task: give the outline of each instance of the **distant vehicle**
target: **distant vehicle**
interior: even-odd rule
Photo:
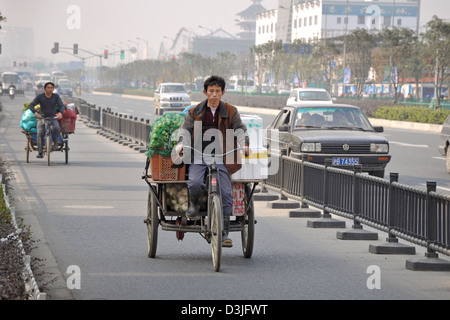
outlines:
[[[53,71],[51,75],[52,82],[56,85],[58,85],[60,80],[65,79],[67,79],[67,75],[62,71]]]
[[[443,125],[442,128],[440,135],[440,144],[438,147],[439,152],[445,157],[446,157],[446,167],[447,173],[449,173],[450,175],[450,147],[449,149],[450,143],[450,116],[448,116]]]
[[[373,127],[365,115],[358,107],[340,104],[326,105],[316,105],[312,104],[303,106],[285,106],[280,112],[268,129],[278,129],[278,136],[273,134],[272,130],[268,130],[267,137],[269,154],[279,154],[281,149],[287,149],[287,155],[297,158],[307,155],[310,162],[324,165],[326,159],[332,160],[331,166],[351,168],[355,165],[362,165],[362,171],[378,177],[384,177],[385,169],[391,158],[389,154],[389,142],[383,137],[377,133],[383,132],[383,127]]]
[[[329,93],[325,89],[309,88],[294,88],[291,92],[287,102],[288,105],[305,105],[305,104],[309,105],[314,104],[320,105],[329,104],[333,104],[333,100]]]
[[[182,111],[191,104],[191,100],[189,95],[185,87],[182,83],[160,83],[157,88],[154,95],[155,115],[162,115],[168,111]]]
[[[52,79],[51,74],[47,73],[38,73],[40,74],[35,74],[33,78],[34,78],[35,85],[39,84],[40,83],[45,83],[51,81],[52,81]]]
[[[241,79],[237,77],[231,77],[227,83],[226,91],[229,92],[247,92],[249,93],[258,91],[253,80],[249,79]]]
[[[73,89],[69,81],[67,80],[63,79],[59,81],[58,85],[57,85],[59,89],[58,90],[60,95],[63,95],[71,97],[73,96]]]
[[[34,86],[35,94],[36,96],[42,93],[44,93],[44,82],[39,82]]]
[[[15,90],[16,90],[15,86],[11,85],[9,88],[9,96],[11,100],[14,99],[15,94]]]
[[[1,75],[2,91],[4,92],[8,92],[10,85],[13,84],[16,88],[20,88],[21,82],[21,80],[19,74],[16,72],[2,72]]]
[[[198,89],[196,84],[194,83],[184,83],[184,85],[187,91],[197,91]]]

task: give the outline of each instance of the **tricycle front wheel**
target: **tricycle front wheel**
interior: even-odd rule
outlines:
[[[52,148],[51,145],[51,138],[49,134],[46,137],[46,142],[47,158],[47,165],[50,166],[50,156]]]
[[[158,216],[158,205],[155,196],[151,190],[149,190],[148,200],[147,215],[146,223],[147,227],[147,232],[148,254],[148,258],[154,258],[156,255],[158,236],[159,217]]]
[[[251,258],[253,251],[254,244],[255,224],[254,204],[253,199],[249,200],[250,195],[250,191],[248,187],[246,189],[245,199],[246,207],[248,206],[247,214],[242,218],[241,238],[243,254],[245,258]]]
[[[209,215],[210,221],[211,243],[212,251],[212,257],[214,269],[217,273],[220,271],[222,252],[222,241],[223,219],[222,204],[219,195],[212,195],[210,202],[210,211]]]

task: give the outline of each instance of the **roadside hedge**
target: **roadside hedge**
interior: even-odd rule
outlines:
[[[421,107],[395,106],[382,106],[377,109],[374,113],[375,118],[391,120],[413,122],[419,123],[436,124],[440,125],[444,123],[446,118],[450,115],[450,110],[440,109],[436,109],[434,110],[429,108]]]

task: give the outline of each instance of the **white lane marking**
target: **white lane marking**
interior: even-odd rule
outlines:
[[[399,142],[393,141],[389,141],[390,144],[393,144],[406,147],[410,147],[425,148],[429,148],[429,146],[427,145],[423,145],[411,144]]]
[[[86,205],[70,205],[68,206],[64,206],[64,208],[75,209],[112,209],[115,207],[109,206],[104,206]]]

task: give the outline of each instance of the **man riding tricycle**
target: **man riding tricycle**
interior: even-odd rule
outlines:
[[[250,155],[249,140],[246,126],[242,121],[236,107],[220,101],[225,91],[225,80],[213,75],[205,81],[204,90],[207,99],[188,111],[178,131],[178,140],[171,152],[170,167],[178,166],[176,175],[171,181],[160,180],[156,177],[165,165],[157,162],[161,162],[162,157],[152,157],[147,163],[147,168],[152,165],[152,178],[146,173],[144,178],[150,186],[148,214],[145,221],[148,231],[149,257],[154,257],[156,253],[157,233],[158,226],[161,225],[163,230],[176,231],[180,241],[185,232],[198,232],[212,245],[214,270],[220,271],[221,247],[232,247],[232,241],[228,233],[232,231],[241,231],[244,257],[250,258],[253,250],[254,224],[255,225],[252,195],[259,180],[232,181],[231,176],[241,168],[241,151],[246,156]],[[178,197],[182,197],[182,192],[188,195],[188,205],[180,206],[176,212],[172,206],[171,194],[167,192],[175,186],[180,189]],[[239,205],[241,207],[238,214],[234,214]],[[235,215],[235,220],[230,219]]]

